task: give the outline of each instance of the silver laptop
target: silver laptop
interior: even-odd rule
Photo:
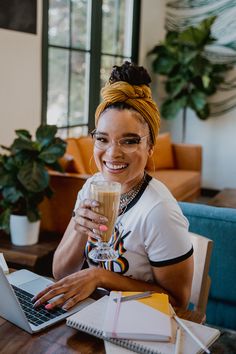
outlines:
[[[49,311],[44,308],[44,306],[40,306],[38,309],[34,309],[31,302],[31,298],[50,284],[53,282],[46,278],[24,269],[12,273],[6,276],[0,266],[0,316],[30,333],[38,332],[51,325],[55,324],[55,323],[64,319],[70,315],[80,310],[95,301],[90,298],[84,300],[70,310],[66,311],[61,308]]]

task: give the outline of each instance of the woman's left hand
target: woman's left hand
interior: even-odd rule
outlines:
[[[96,268],[89,268],[77,272],[70,275],[49,286],[45,289],[36,295],[32,300],[34,303],[34,307],[38,307],[54,297],[59,296],[55,301],[51,302],[44,307],[49,310],[50,310],[57,306],[59,306],[66,310],[70,309],[72,307],[89,296],[98,286],[98,276]]]

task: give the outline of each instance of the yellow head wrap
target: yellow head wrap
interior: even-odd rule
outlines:
[[[114,83],[108,83],[102,88],[101,93],[103,100],[99,105],[96,110],[95,115],[95,121],[96,125],[101,114],[107,107],[115,103],[120,102],[124,102],[130,106],[135,110],[138,111],[147,123],[149,127],[151,135],[152,142],[154,145],[157,137],[160,125],[160,115],[156,104],[153,100],[150,88],[146,85],[132,85],[126,82],[122,81],[118,81]]]

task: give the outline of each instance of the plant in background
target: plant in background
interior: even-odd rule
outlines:
[[[17,137],[10,147],[1,146],[1,148],[7,151],[7,154],[0,154],[0,229],[4,230],[9,233],[9,222],[11,214],[28,216],[27,217],[30,222],[40,220],[40,215],[38,207],[43,200],[45,196],[50,198],[53,193],[49,185],[49,179],[48,167],[62,172],[58,159],[64,155],[66,147],[66,142],[55,136],[57,132],[57,126],[41,125],[36,132],[36,139],[32,141],[32,137],[27,130],[15,130]]]
[[[180,32],[175,32],[171,31],[167,32],[165,40],[161,43],[153,48],[148,54],[153,54],[156,56],[152,63],[153,71],[156,73],[167,76],[165,87],[167,97],[164,101],[161,107],[161,113],[164,119],[173,119],[182,108],[183,110],[183,140],[185,140],[186,120],[187,107],[191,108],[199,118],[204,120],[208,118],[210,114],[210,108],[206,98],[216,92],[218,87],[224,80],[224,76],[226,71],[232,68],[229,64],[218,64],[210,62],[205,54],[205,46],[216,41],[211,34],[211,27],[217,17],[211,17],[204,20],[196,27],[191,26]]]

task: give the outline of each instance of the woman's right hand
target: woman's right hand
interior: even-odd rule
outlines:
[[[94,239],[100,240],[101,238],[102,232],[107,231],[107,227],[106,225],[108,221],[108,219],[104,216],[92,210],[94,208],[99,207],[99,203],[95,200],[86,199],[82,201],[81,201],[78,207],[74,212],[73,215],[73,219],[75,223],[75,229],[79,232],[85,234],[89,237],[96,238]]]

